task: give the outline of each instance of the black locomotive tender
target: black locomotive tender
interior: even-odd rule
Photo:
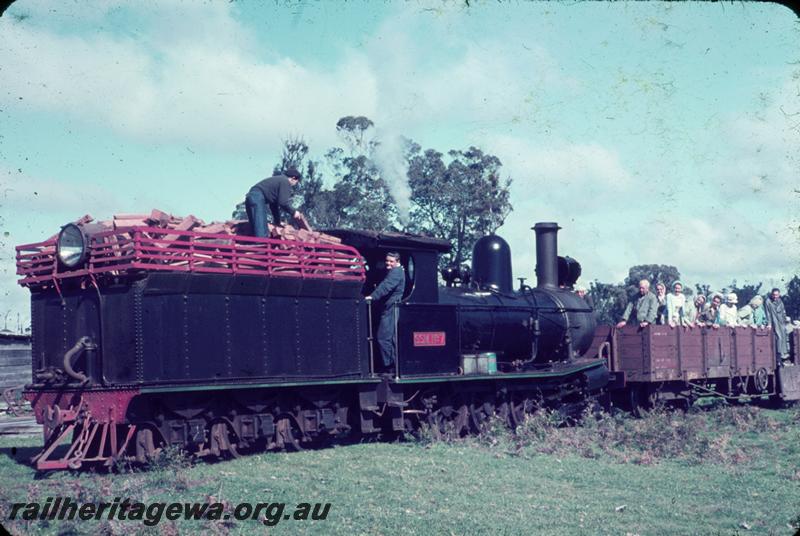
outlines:
[[[163,445],[178,445],[198,455],[236,456],[244,450],[298,447],[336,436],[404,431],[426,422],[435,427],[453,422],[457,430],[480,429],[491,415],[499,414],[513,427],[537,404],[579,405],[608,385],[609,373],[604,360],[587,356],[597,327],[590,306],[567,289],[581,273],[577,262],[557,256],[557,223],[536,223],[537,285],[513,290],[509,245],[499,236],[485,236],[475,245],[471,280],[457,271],[445,271],[448,287],[438,287],[437,260],[451,245],[441,240],[399,233],[347,230],[326,231],[342,240],[339,246],[139,227],[101,232],[86,224],[68,224],[54,240],[17,247],[19,282],[31,289],[33,381],[24,391],[44,427],[45,447],[34,460],[39,469],[75,468],[88,463],[110,464],[122,457],[146,458]],[[408,278],[397,321],[398,360],[393,374],[374,373],[379,356],[371,341],[375,315],[363,298],[383,278],[382,260],[388,250],[398,250]],[[64,441],[70,445],[65,453],[55,448]]]

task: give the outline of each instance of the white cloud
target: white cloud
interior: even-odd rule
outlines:
[[[544,145],[536,144],[524,139],[507,136],[500,136],[488,141],[488,145],[499,155],[509,169],[526,181],[555,181],[568,188],[580,188],[599,183],[603,188],[622,189],[632,184],[631,174],[624,168],[619,155],[613,149],[605,147],[595,142],[570,144],[564,143]]]
[[[78,207],[86,211],[94,210],[98,216],[103,216],[102,212],[108,212],[108,208],[121,205],[121,198],[109,189],[96,184],[89,187],[72,184],[60,180],[44,178],[4,167],[0,165],[0,207],[4,208],[4,213],[22,216],[26,213],[63,215],[63,212]],[[76,218],[83,214],[70,214]]]
[[[656,263],[676,266],[687,283],[709,283],[716,288],[720,288],[735,279],[740,283],[774,280],[795,273],[800,265],[800,250],[796,246],[800,237],[796,233],[797,225],[765,217],[761,222],[754,224],[732,209],[723,212],[717,219],[703,215],[696,217],[679,217],[670,221],[645,219],[641,228],[650,231],[643,233],[625,233],[618,238],[626,244],[625,251],[620,260],[623,266]]]
[[[515,209],[499,232],[511,243],[516,274],[532,278],[535,261],[532,225],[538,221],[557,221],[563,228],[559,237],[560,254],[573,256],[583,264],[584,281],[596,279],[607,282],[620,282],[632,265],[657,263],[677,266],[689,283],[704,282],[720,287],[731,282],[776,280],[800,271],[800,218],[785,219],[787,198],[770,213],[763,201],[758,211],[752,211],[746,199],[738,204],[725,202],[730,191],[715,205],[695,214],[688,212],[682,201],[691,190],[676,190],[674,198],[665,197],[657,204],[642,201],[641,196],[658,189],[628,170],[615,150],[595,143],[541,145],[518,137],[498,136],[486,142],[486,149],[502,158],[505,172],[514,179],[512,201]],[[783,175],[783,188],[788,186],[788,175]]]
[[[252,50],[248,32],[235,21],[225,3],[194,4],[191,10],[165,8],[152,26],[145,25],[141,35],[127,35],[98,31],[85,36],[63,35],[5,17],[0,20],[0,65],[6,75],[0,102],[8,107],[54,112],[104,127],[139,140],[151,142],[180,142],[202,147],[237,149],[273,147],[289,132],[301,132],[310,139],[331,140],[335,120],[358,109],[367,116],[376,109],[375,83],[365,61],[355,53],[328,71],[314,71],[283,56],[265,62]]]
[[[527,49],[495,38],[465,38],[445,28],[438,28],[436,54],[431,54],[428,44],[412,37],[409,29],[415,26],[414,13],[406,12],[393,17],[377,31],[367,50],[367,56],[378,84],[380,106],[376,111],[378,122],[400,123],[408,127],[448,120],[474,127],[489,124],[507,124],[535,114],[537,92],[544,87],[568,91],[574,90],[577,84],[574,79],[563,73],[552,56],[542,47],[533,45]]]
[[[564,73],[545,49],[533,43],[523,49],[491,36],[475,41],[437,27],[444,54],[431,54],[428,42],[420,42],[413,31],[419,13],[412,7],[403,8],[381,25],[362,47],[351,49],[330,66],[305,65],[264,46],[245,23],[236,19],[236,6],[224,3],[197,3],[171,2],[141,5],[124,2],[85,4],[73,12],[48,13],[49,4],[36,2],[18,8],[33,15],[28,19],[0,18],[0,67],[9,74],[0,102],[9,109],[42,110],[87,122],[139,141],[177,143],[222,150],[276,149],[279,139],[290,133],[302,133],[315,147],[335,143],[333,124],[344,115],[360,114],[373,118],[379,126],[406,135],[413,127],[452,119],[474,125],[507,123],[535,113],[536,95],[543,87],[574,88],[576,82]],[[118,8],[137,24],[122,27],[109,21]],[[74,27],[78,21],[85,31],[70,33],[55,31],[53,26]],[[39,24],[40,19],[48,21],[48,28]]]
[[[619,251],[625,248],[623,234],[627,233],[625,221],[635,221],[640,215],[629,213],[625,215],[620,206],[633,206],[635,180],[614,149],[591,142],[570,144],[562,141],[543,144],[519,137],[503,135],[490,137],[482,144],[487,151],[498,156],[503,163],[502,173],[513,178],[511,202],[515,208],[499,232],[510,244],[514,258],[515,275],[534,281],[535,254],[534,233],[529,229],[538,221],[557,221],[562,227],[559,237],[559,248],[562,255],[570,255],[583,265],[584,281],[598,278],[604,281],[613,281],[624,276],[625,267],[621,263]]]
[[[604,211],[607,205],[617,203],[621,199],[630,198],[634,179],[615,150],[595,142],[568,144],[564,142],[545,144],[539,144],[524,138],[509,136],[492,136],[483,143],[488,151],[498,156],[503,163],[503,171],[513,178],[512,195],[515,208],[528,210],[539,209],[555,214],[573,213],[577,211],[584,215]]]
[[[69,26],[73,25],[78,21],[89,24],[95,24],[100,22],[112,12],[131,2],[124,0],[110,0],[94,1],[90,0],[60,4],[55,4],[50,0],[16,0],[10,7],[4,16],[11,17],[11,12],[23,18],[30,18],[34,21],[45,19],[51,24]]]
[[[724,148],[721,157],[710,172],[716,186],[721,192],[730,197],[742,197],[783,206],[790,202],[794,207],[794,212],[800,209],[800,195],[796,190],[800,184],[800,87],[797,81],[798,72],[787,72],[785,83],[770,93],[760,93],[753,110],[726,117],[711,135],[718,146]]]

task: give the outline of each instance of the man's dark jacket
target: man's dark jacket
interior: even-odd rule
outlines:
[[[388,311],[394,304],[399,303],[403,295],[405,287],[405,276],[403,266],[397,266],[389,271],[381,283],[376,288],[371,295],[372,299],[376,301],[383,299],[385,296],[385,311]]]
[[[385,304],[381,316],[376,336],[384,366],[389,368],[396,360],[396,350],[395,329],[397,309],[395,305],[401,301],[405,287],[405,274],[402,266],[397,266],[389,271],[371,295],[373,300],[384,300]]]
[[[295,210],[290,203],[292,193],[292,189],[289,183],[289,179],[286,175],[280,174],[264,179],[253,186],[250,190],[260,190],[263,194],[266,200],[269,205],[276,205],[290,214],[294,214]]]

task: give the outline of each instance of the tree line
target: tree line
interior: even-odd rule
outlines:
[[[337,121],[336,130],[342,143],[325,151],[321,160],[311,156],[309,147],[302,137],[291,137],[284,140],[281,157],[274,167],[275,174],[293,166],[302,172],[303,179],[294,190],[299,209],[317,229],[343,228],[402,231],[436,237],[449,241],[453,246],[452,253],[443,257],[442,264],[461,264],[470,261],[473,245],[480,237],[494,232],[501,226],[512,209],[509,192],[512,179],[501,175],[502,164],[499,158],[474,146],[463,149],[452,149],[444,153],[432,148],[425,148],[408,138],[378,138],[373,120],[362,116],[346,116]],[[232,214],[235,219],[247,219],[241,203]]]
[[[614,324],[620,319],[629,301],[635,300],[638,295],[638,283],[643,279],[650,281],[652,292],[656,283],[660,282],[666,285],[669,294],[672,282],[682,279],[679,271],[675,266],[665,265],[650,264],[633,266],[629,270],[628,275],[622,283],[616,284],[605,283],[595,280],[590,284],[589,292],[592,297],[598,322],[602,324]],[[763,282],[738,284],[734,279],[727,287],[717,290],[723,294],[736,293],[740,307],[748,303],[753,296],[768,294],[771,288],[763,288]],[[794,319],[800,318],[800,278],[796,275],[790,279],[782,296],[787,315]],[[698,283],[692,288],[685,285],[683,291],[688,297],[703,293],[708,299],[714,290],[710,284]]]
[[[338,119],[335,128],[341,143],[324,151],[321,158],[315,158],[303,137],[289,137],[284,140],[281,155],[272,172],[277,174],[291,166],[303,172],[303,179],[295,189],[295,204],[317,229],[341,228],[401,231],[440,238],[451,243],[454,249],[440,260],[442,266],[470,262],[473,245],[481,237],[494,232],[503,224],[513,208],[510,202],[511,177],[501,177],[502,163],[499,158],[475,146],[443,152],[422,146],[410,139],[379,136],[374,122],[365,116],[348,116]],[[621,316],[629,300],[635,299],[641,278],[669,285],[681,277],[675,266],[651,264],[631,267],[627,279],[615,285],[594,280],[589,288],[600,323],[615,323]],[[787,313],[793,318],[800,318],[800,277],[793,276],[783,297]],[[760,283],[739,285],[735,280],[722,291],[736,293],[740,304],[746,304],[755,294],[769,292]],[[711,286],[703,283],[692,289],[684,285],[684,294],[711,294]],[[243,202],[233,213],[234,219],[246,219]]]

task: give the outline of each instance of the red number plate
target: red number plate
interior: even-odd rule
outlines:
[[[416,347],[440,347],[446,345],[446,332],[413,332],[413,345]]]

